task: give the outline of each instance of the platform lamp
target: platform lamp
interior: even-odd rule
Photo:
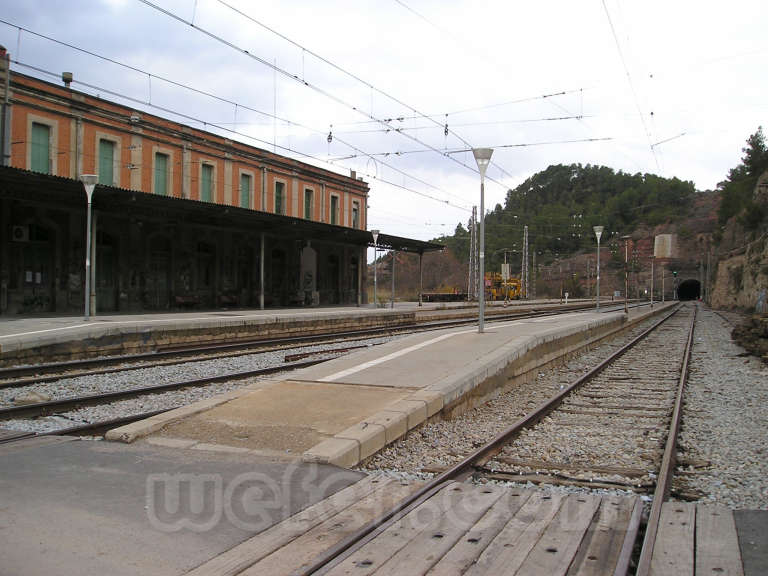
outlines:
[[[628,265],[628,242],[631,237],[629,235],[625,235],[620,238],[623,239],[625,243],[625,283],[624,306],[624,313],[628,315],[628,274],[629,270]]]
[[[593,229],[596,236],[597,242],[597,254],[596,277],[596,308],[598,312],[600,309],[600,243],[601,237],[604,227],[602,226],[593,226]]]
[[[484,180],[487,168],[493,153],[493,148],[477,148],[472,150],[477,163],[481,178],[480,197],[480,234],[479,257],[479,280],[480,284],[479,305],[478,333],[483,333],[484,329],[485,284],[484,277],[484,243]]]
[[[92,206],[92,197],[95,187],[98,182],[98,175],[92,174],[83,174],[80,177],[85,189],[87,200],[86,235],[85,258],[85,292],[84,315],[84,320],[89,322],[91,313],[91,283],[90,279],[91,271],[91,228]]]
[[[373,237],[374,245],[374,304],[374,308],[377,308],[377,239],[379,234],[379,230],[370,230]]]

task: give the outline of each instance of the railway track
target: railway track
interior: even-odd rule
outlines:
[[[137,414],[71,426],[48,432],[35,432],[4,430],[0,431],[0,444],[15,442],[31,438],[43,436],[50,436],[73,435],[82,436],[101,435],[105,434],[108,430],[163,413],[171,409],[165,410],[156,410],[144,412]]]
[[[526,427],[494,457],[483,464],[479,472],[488,479],[597,487],[649,492],[655,487],[667,434],[669,420],[675,410],[678,379],[686,352],[687,339],[680,338],[680,334],[688,335],[694,314],[686,309],[671,317],[612,361],[603,365],[600,372],[584,379],[565,390],[558,405],[538,415],[541,419],[535,427]]]
[[[256,339],[181,346],[165,346],[150,352],[118,356],[83,359],[0,368],[0,389],[54,381],[66,377],[116,373],[130,368],[159,366],[179,364],[191,361],[233,357],[265,351],[277,350],[314,344],[323,345],[385,336],[391,336],[468,325],[476,322],[476,317],[425,322],[417,325],[377,328],[325,334],[264,339]],[[560,310],[549,309],[505,313],[488,317],[486,322],[506,321],[566,313],[594,308],[592,304]],[[603,311],[612,311],[607,308]]]
[[[210,377],[199,378],[159,385],[134,388],[112,392],[64,398],[63,399],[4,407],[0,408],[0,420],[15,417],[39,417],[75,409],[79,407],[109,403],[119,400],[185,388],[205,386],[211,384],[264,376],[278,372],[303,368],[317,364],[325,360],[311,360],[307,361],[287,363],[273,367],[219,375]]]
[[[662,503],[668,496],[675,463],[677,435],[680,423],[683,392],[693,338],[696,308],[685,307],[676,309],[530,413],[464,458],[441,473],[389,511],[325,552],[301,573],[305,576],[321,573],[339,563],[435,495],[450,483],[480,476],[506,480],[544,480],[541,472],[546,472],[546,482],[653,492],[653,503],[640,556],[638,575],[650,563]],[[640,529],[642,507],[635,506],[615,574],[625,574],[629,566],[633,543]],[[531,455],[565,441],[561,436],[553,444],[546,434],[558,426],[569,431],[571,447],[557,449],[555,458],[540,453],[534,461]],[[592,431],[577,430],[584,427],[583,419],[589,420]],[[599,444],[611,442],[610,450],[598,450]],[[622,458],[630,447],[630,458]]]
[[[181,361],[177,358],[148,364],[134,365],[121,363],[111,367],[64,373],[57,372],[63,367],[80,366],[99,366],[94,360],[73,363],[53,364],[43,367],[42,371],[51,370],[55,372],[47,376],[37,374],[33,377],[23,376],[28,368],[39,372],[41,367],[25,367],[5,370],[0,373],[21,373],[23,377],[0,383],[0,422],[11,420],[45,418],[44,424],[38,428],[52,432],[92,425],[84,423],[74,427],[67,426],[67,418],[79,422],[83,419],[91,421],[90,412],[80,410],[87,407],[108,407],[114,403],[135,399],[143,408],[143,399],[174,391],[186,391],[218,383],[227,383],[266,375],[280,371],[303,368],[364,346],[358,345],[347,345],[342,348],[318,349],[285,355],[278,364],[264,368],[222,372],[217,368],[215,376],[180,379],[159,384],[136,386],[136,381],[142,381],[164,379],[142,369],[186,364],[192,360]],[[32,392],[41,392],[46,400],[15,405],[10,393],[16,393],[17,388],[23,395]],[[77,384],[80,376],[102,376],[115,374],[109,385],[99,384],[99,377],[91,384]],[[128,418],[124,414],[135,412],[138,406],[115,407],[112,412],[122,418]],[[544,312],[532,312],[512,315],[516,317],[528,317],[552,314],[552,310]],[[269,341],[273,346],[279,342],[285,346],[302,341],[296,338]],[[456,325],[455,321],[428,324],[424,329],[434,329],[448,325]],[[125,386],[119,385],[120,372],[131,374]],[[244,356],[245,352],[239,350],[224,357]],[[26,424],[8,423],[10,427],[26,427]],[[359,342],[360,333],[355,333],[352,343]],[[118,359],[108,358],[104,361],[108,364]],[[183,366],[184,373],[188,371],[188,366]],[[41,385],[47,383],[55,383],[46,387]],[[277,350],[287,350],[282,346]],[[308,359],[320,356],[317,360]]]

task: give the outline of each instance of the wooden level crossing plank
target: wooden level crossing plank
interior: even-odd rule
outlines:
[[[188,573],[189,576],[234,576],[268,555],[286,545],[308,531],[353,505],[365,497],[385,491],[393,485],[394,481],[369,476],[317,503],[273,526],[224,553],[210,560]]]
[[[659,414],[653,413],[625,412],[613,410],[596,410],[576,409],[558,408],[558,412],[562,414],[569,414],[582,416],[605,417],[621,416],[627,418],[645,419],[654,418],[658,418]],[[673,408],[669,408],[670,413]]]
[[[495,461],[520,467],[529,468],[535,470],[541,469],[546,470],[569,471],[582,471],[586,467],[581,467],[577,464],[552,461],[547,461],[531,459],[522,459],[510,457],[503,455],[498,455],[494,457]],[[617,474],[628,477],[639,476],[644,476],[655,469],[651,467],[646,469],[638,468],[631,468],[596,466],[591,465],[587,468],[591,472],[610,474]]]
[[[241,573],[245,576],[271,576],[292,575],[309,566],[315,558],[346,538],[369,522],[385,513],[416,489],[416,485],[401,485],[395,482],[389,485],[386,489],[375,491],[343,511],[311,529],[281,548],[273,552]]]
[[[556,493],[548,494],[536,491],[508,522],[502,530],[486,548],[475,563],[464,573],[468,576],[485,576],[489,574],[514,574],[524,561],[560,508],[565,499],[564,495]]]
[[[526,490],[507,489],[504,494],[496,503],[439,561],[427,574],[433,575],[448,576],[460,576],[471,566],[504,527],[512,516],[513,517],[532,495],[534,491]]]
[[[601,497],[587,494],[572,494],[567,496],[557,515],[549,525],[515,574],[519,576],[565,576],[593,520],[601,502]]]
[[[377,570],[395,554],[409,543],[415,537],[442,517],[448,509],[459,503],[469,487],[453,482],[405,516],[386,528],[372,540],[364,545],[331,569],[328,576],[353,573],[362,576],[369,574]]]
[[[584,540],[567,573],[568,576],[602,576],[614,574],[629,530],[631,530],[630,522],[636,506],[642,507],[641,499],[619,496],[604,496],[600,508],[588,530]],[[629,535],[631,540],[628,544],[630,551],[634,540],[633,535]]]
[[[662,508],[651,561],[650,576],[694,576],[694,543],[696,508],[695,504],[679,502],[665,502]]]
[[[597,402],[593,403],[575,402],[568,402],[563,404],[563,408],[570,409],[578,408],[587,409],[599,409],[602,411],[612,410],[619,411],[632,411],[630,410],[645,412],[645,411],[666,412],[671,409],[667,406],[648,406],[633,404],[628,404],[624,405],[618,404],[605,404]]]
[[[374,573],[378,576],[404,576],[424,574],[471,528],[504,493],[503,488],[480,487],[463,484],[456,484],[447,487],[403,518],[328,572],[328,576],[354,575],[365,576]],[[435,507],[434,501],[443,513],[437,514],[422,511]],[[420,516],[426,519],[434,518],[426,524]]]
[[[521,483],[546,484],[550,485],[583,487],[593,489],[602,489],[613,490],[617,489],[637,491],[638,490],[645,490],[654,485],[640,482],[634,483],[629,483],[594,481],[586,479],[577,479],[558,475],[536,474],[521,474],[517,472],[506,472],[501,470],[492,473],[483,471],[486,478],[493,480]]]
[[[710,505],[697,505],[696,512],[696,551],[695,568],[696,574],[715,574],[719,576],[744,576],[743,568],[733,512],[725,507]]]

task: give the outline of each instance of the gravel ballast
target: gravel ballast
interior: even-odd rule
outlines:
[[[766,414],[768,410],[768,368],[756,358],[743,356],[744,352],[730,338],[731,325],[716,314],[700,306],[697,320],[691,370],[684,407],[680,443],[680,463],[676,475],[676,488],[690,497],[735,508],[768,509],[768,430]],[[641,330],[635,327],[631,332],[601,344],[573,358],[563,365],[540,371],[535,381],[519,385],[488,403],[451,420],[429,422],[368,460],[360,469],[404,478],[425,479],[455,463],[574,380]],[[580,491],[584,488],[540,486],[545,489]],[[630,494],[622,489],[610,493]]]
[[[337,343],[332,345],[322,344],[237,356],[134,369],[108,374],[72,377],[52,382],[0,390],[0,405],[13,406],[12,397],[33,392],[45,395],[53,400],[167,384],[201,378],[281,366],[286,355],[342,348],[345,344]],[[49,432],[75,426],[149,412],[179,407],[243,387],[266,378],[272,379],[289,376],[285,371],[258,378],[249,378],[186,388],[127,399],[61,412],[50,416],[31,419],[17,418],[0,421],[0,426],[6,429],[35,432]],[[372,346],[392,340],[394,337],[379,337],[348,343],[349,346]],[[338,358],[338,353],[312,355],[309,359]]]
[[[712,311],[701,308],[697,323],[679,444],[681,465],[676,476],[676,483],[700,494],[702,501],[715,503],[736,509],[768,509],[768,366],[753,356],[744,356],[744,350],[730,338],[732,326]]]

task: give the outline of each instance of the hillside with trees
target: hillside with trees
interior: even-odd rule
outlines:
[[[761,225],[768,216],[768,210],[764,203],[758,201],[754,192],[759,178],[768,168],[768,150],[761,126],[757,131],[748,138],[746,147],[742,148],[743,156],[740,164],[730,170],[726,179],[718,184],[721,200],[718,212],[718,223],[722,228],[734,217],[739,217],[739,223],[748,231],[754,231]]]
[[[593,225],[604,225],[606,241],[612,236],[630,233],[640,226],[653,227],[668,221],[683,219],[690,214],[696,192],[692,182],[664,178],[649,174],[629,174],[601,166],[573,164],[569,165],[553,165],[529,178],[507,194],[504,206],[498,205],[486,217],[486,261],[489,269],[496,269],[504,259],[505,248],[509,257],[522,249],[523,227],[528,226],[529,244],[548,261],[556,257],[565,257],[594,248]],[[459,225],[453,236],[444,236],[434,240],[449,247],[461,262],[466,262],[469,254],[470,233],[463,225]]]
[[[637,290],[648,287],[648,261],[653,252],[653,239],[656,234],[675,233],[688,262],[678,262],[690,277],[697,277],[708,252],[712,257],[712,280],[719,259],[747,244],[765,240],[768,223],[768,150],[761,127],[747,139],[741,163],[732,169],[714,191],[696,191],[693,182],[641,173],[631,174],[596,165],[553,165],[535,174],[507,193],[503,207],[500,203],[485,215],[486,270],[499,271],[506,258],[518,274],[522,257],[523,227],[528,226],[531,266],[535,255],[538,272],[536,296],[555,297],[563,288],[575,296],[589,296],[594,273],[594,225],[604,225],[602,243],[610,256],[601,262],[607,274],[601,275],[604,289],[623,289],[624,253],[619,238],[632,236],[635,254],[630,256],[630,274],[634,273]],[[448,247],[444,253],[424,255],[424,291],[466,291],[471,238],[470,223],[459,223],[452,235],[444,235],[433,240]],[[418,257],[399,253],[397,260],[397,293],[399,298],[415,298],[418,293]],[[732,298],[739,289],[740,267],[734,264],[723,276],[731,279],[720,288],[730,301],[740,306],[752,297],[751,293],[738,302]],[[389,298],[388,284],[391,254],[379,257],[379,297]],[[764,266],[754,278],[757,285],[768,268]],[[751,292],[754,283],[746,285]]]

